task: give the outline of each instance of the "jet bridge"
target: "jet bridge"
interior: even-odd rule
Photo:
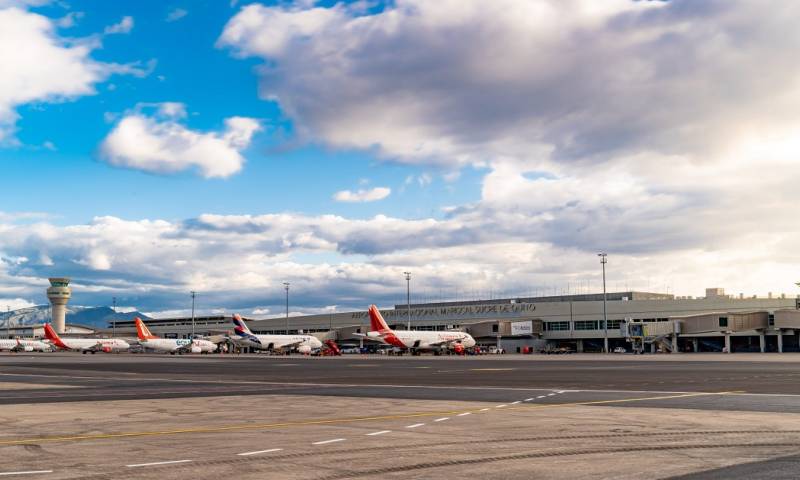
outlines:
[[[654,353],[658,350],[672,353],[678,350],[677,343],[677,339],[680,332],[680,322],[671,320],[664,322],[647,322],[630,319],[627,319],[620,324],[621,333],[631,345],[634,352],[644,353],[648,344],[650,346],[650,350]]]

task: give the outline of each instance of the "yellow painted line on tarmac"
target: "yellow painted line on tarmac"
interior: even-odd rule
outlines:
[[[723,395],[733,394],[735,392],[699,392],[692,393],[651,397],[642,397],[622,399],[604,400],[577,402],[549,404],[531,404],[503,409],[503,412],[514,410],[527,410],[558,407],[586,406],[644,401],[651,401],[702,396]]]
[[[218,426],[148,431],[141,431],[98,434],[55,436],[17,439],[0,441],[0,446],[61,442],[159,436],[199,433],[219,433],[223,432],[256,430],[289,427],[324,425],[333,425],[369,421],[377,421],[452,415],[468,412],[472,413],[482,411],[474,408],[467,410],[459,410],[416,412],[403,414],[355,417],[332,419],[320,419],[302,420],[276,423],[254,424],[239,424]],[[737,392],[699,392],[683,394],[593,401],[527,405],[511,407],[495,411],[503,413],[514,410],[534,410],[550,408],[597,405],[682,398],[702,396],[723,395],[735,394]]]

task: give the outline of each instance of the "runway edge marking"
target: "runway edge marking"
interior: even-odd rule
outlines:
[[[194,433],[210,433],[266,429],[273,428],[351,423],[365,421],[391,420],[449,415],[456,415],[460,413],[482,411],[473,407],[472,409],[413,413],[392,415],[357,417],[334,419],[323,419],[265,424],[245,424],[211,427],[205,427],[152,431],[126,432],[103,434],[43,437],[0,441],[0,446],[52,442],[60,442],[137,437],[172,435]],[[643,401],[665,400],[669,399],[721,395],[737,395],[737,392],[698,392],[675,395],[665,395],[659,396],[577,402],[525,405],[504,408],[503,411],[522,410],[530,410],[563,407],[597,405]]]

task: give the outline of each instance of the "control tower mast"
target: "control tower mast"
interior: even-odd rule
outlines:
[[[69,287],[70,278],[48,278],[51,285],[47,290],[47,296],[51,303],[52,319],[52,325],[56,332],[61,334],[65,333],[65,324],[66,306],[71,296],[71,290]]]

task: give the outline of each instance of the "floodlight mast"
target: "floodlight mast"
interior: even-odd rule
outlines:
[[[599,253],[598,256],[601,257],[602,272],[603,288],[603,307],[604,329],[604,346],[603,350],[605,354],[609,352],[607,306],[606,274],[607,253]]]

